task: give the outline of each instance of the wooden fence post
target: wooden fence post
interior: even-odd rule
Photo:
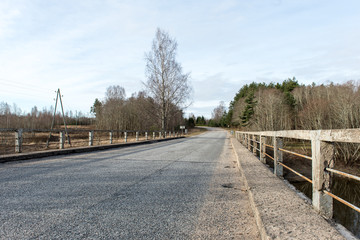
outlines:
[[[332,168],[334,163],[333,159],[334,157],[334,144],[330,143],[319,140],[321,130],[314,132],[311,138],[312,154],[312,171],[313,193],[313,197],[312,202],[314,208],[327,218],[332,218],[333,214],[333,198],[323,192],[323,190],[330,191],[331,177],[331,173],[325,171],[325,168]]]
[[[247,147],[250,152],[251,150],[251,141],[250,134],[247,134]]]
[[[15,131],[15,153],[20,153],[22,152],[22,148],[23,136],[22,138],[23,129],[19,129]]]

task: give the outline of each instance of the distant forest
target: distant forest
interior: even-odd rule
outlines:
[[[30,113],[26,113],[21,110],[15,103],[12,106],[5,102],[0,102],[0,128],[15,129],[21,128],[30,129],[50,129],[54,113],[54,108],[52,107],[39,110],[37,106],[35,106],[32,108]],[[65,111],[65,120],[68,125],[80,126],[81,125],[90,125],[95,121],[91,118],[85,116],[82,112],[78,111],[74,112],[70,111]],[[63,124],[63,120],[62,115],[58,112],[55,116],[55,126],[58,127]]]
[[[334,83],[318,85],[314,83],[310,85],[299,84],[295,77],[276,84],[274,83],[267,84],[254,82],[241,88],[230,104],[228,112],[221,106],[214,109],[212,122],[209,124],[226,127],[229,126],[244,130],[259,131],[293,130],[298,129],[307,130],[330,129],[360,128],[360,98],[359,83],[352,81],[342,84],[334,84]],[[219,118],[219,107],[222,111],[222,115]]]
[[[161,130],[161,118],[156,114],[158,111],[158,105],[153,98],[149,96],[144,92],[133,93],[130,98],[126,98],[125,89],[122,87],[117,85],[108,87],[103,101],[96,99],[90,111],[95,114],[95,123],[97,129],[128,130]],[[180,125],[184,124],[183,113],[182,109],[172,104],[169,104],[168,111],[170,117],[166,119],[167,130],[178,130]]]
[[[89,126],[94,129],[105,130],[161,130],[161,122],[159,116],[156,115],[158,107],[154,100],[144,92],[133,93],[130,97],[127,98],[123,87],[116,85],[108,87],[103,100],[96,98],[93,104],[89,110],[94,115],[91,117],[86,117],[83,113],[79,112],[66,111],[65,105],[65,121],[67,125],[72,125],[72,127]],[[15,104],[11,105],[5,102],[0,102],[0,128],[15,129],[21,128],[30,129],[50,129],[54,112],[54,107],[46,108],[40,110],[35,105],[29,114],[24,112]],[[183,111],[175,105],[169,104],[169,116],[167,123],[168,130],[178,130],[180,125],[187,125],[189,121],[183,118]],[[59,107],[55,117],[55,128],[61,128],[63,124],[63,119]],[[190,119],[190,123],[194,122]]]

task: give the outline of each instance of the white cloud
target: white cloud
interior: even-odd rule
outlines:
[[[97,0],[81,1],[45,1],[5,0],[0,2],[0,85],[0,101],[15,102],[23,109],[28,110],[34,105],[40,107],[52,105],[53,91],[60,87],[68,109],[88,112],[95,98],[102,98],[108,85],[120,85],[124,87],[128,95],[143,88],[141,81],[145,80],[144,70],[145,66],[144,53],[150,50],[152,40],[157,26],[166,29],[178,42],[178,59],[182,64],[185,72],[191,72],[194,93],[193,104],[186,110],[197,115],[211,116],[211,111],[221,100],[228,104],[243,85],[255,81],[279,81],[295,76],[299,81],[304,83],[360,79],[360,71],[358,67],[360,48],[358,41],[360,34],[360,17],[357,11],[360,6],[359,1],[349,1],[345,4],[337,1],[258,1],[158,1],[117,1],[113,0],[101,1]],[[10,81],[17,86],[9,85]]]

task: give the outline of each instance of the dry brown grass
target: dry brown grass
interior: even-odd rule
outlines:
[[[194,127],[196,128],[192,128],[188,130],[188,134],[186,135],[185,136],[185,137],[189,137],[199,135],[207,131],[207,129],[206,128],[198,127]]]

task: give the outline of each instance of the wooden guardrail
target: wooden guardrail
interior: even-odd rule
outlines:
[[[63,149],[71,147],[89,146],[109,144],[120,143],[126,143],[130,141],[142,141],[147,140],[181,136],[182,132],[169,131],[165,132],[157,131],[141,131],[119,130],[90,130],[72,129],[67,131],[67,135],[64,130],[47,130],[25,129],[0,129],[0,155],[26,152],[30,152],[49,149]]]
[[[283,177],[283,168],[288,169],[312,184],[313,197],[312,202],[314,208],[327,218],[332,218],[333,214],[333,198],[359,212],[360,208],[331,193],[331,179],[333,174],[338,174],[355,180],[360,181],[360,178],[351,174],[343,172],[333,169],[334,165],[334,154],[335,150],[334,145],[335,142],[355,143],[360,143],[360,129],[342,129],[338,130],[303,130],[281,131],[249,132],[236,131],[235,136],[242,144],[255,154],[259,153],[260,162],[266,163],[266,157],[274,161],[274,174],[280,177]],[[284,152],[298,156],[312,161],[312,180],[306,177],[283,163],[283,154]],[[308,156],[284,149],[283,146],[283,138],[290,139],[308,140],[311,141],[311,156]],[[273,148],[273,157],[266,153],[266,148]],[[266,144],[266,138],[272,138],[272,145]]]

